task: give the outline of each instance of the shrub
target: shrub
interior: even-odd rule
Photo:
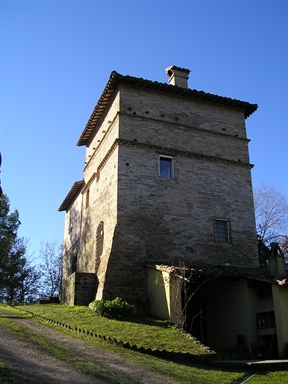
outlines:
[[[106,317],[111,318],[123,318],[128,317],[136,313],[136,307],[133,305],[129,304],[121,298],[118,297],[113,300],[104,300],[94,301],[92,309],[94,310],[96,314]]]

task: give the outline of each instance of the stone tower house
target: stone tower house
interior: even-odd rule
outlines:
[[[78,146],[87,146],[83,180],[75,182],[58,210],[65,211],[64,262],[61,302],[72,305],[87,305],[95,299],[113,299],[118,296],[136,305],[139,310],[177,323],[177,308],[185,312],[185,328],[192,330],[193,335],[227,358],[250,358],[259,354],[266,358],[287,357],[288,333],[288,280],[282,259],[270,257],[270,274],[258,267],[258,255],[251,181],[251,171],[245,125],[245,119],[257,110],[257,105],[188,88],[189,70],[172,66],[166,69],[169,84],[150,81],[112,72],[105,88],[78,141]],[[183,288],[177,305],[177,286],[183,279],[178,271],[189,271],[188,290],[194,294],[187,307]]]
[[[78,141],[77,146],[87,146],[83,180],[75,182],[58,210],[66,211],[64,243],[64,264],[62,301],[73,304],[96,299],[112,299],[119,296],[145,310],[149,307],[147,280],[147,266],[156,264],[177,265],[181,259],[188,267],[198,264],[246,267],[257,267],[258,262],[251,179],[251,165],[249,161],[248,146],[249,141],[246,136],[245,119],[257,110],[257,105],[188,88],[189,70],[173,66],[166,69],[170,84],[146,80],[112,72],[105,88]]]

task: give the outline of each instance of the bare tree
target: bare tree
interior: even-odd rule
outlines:
[[[48,297],[52,297],[59,294],[61,286],[62,276],[63,257],[62,256],[62,245],[59,246],[56,241],[50,242],[41,243],[40,255],[42,262],[41,266],[42,272],[42,282],[43,280],[42,289],[42,295]]]
[[[261,187],[254,189],[254,204],[256,224],[256,229],[259,240],[268,245],[272,242],[280,242],[282,238],[287,238],[288,230],[288,203],[284,194],[273,187],[262,183]]]
[[[209,281],[215,279],[221,275],[221,273],[218,273],[213,276],[208,277],[204,277],[199,274],[192,268],[187,267],[181,260],[178,268],[175,268],[172,275],[174,279],[172,285],[173,293],[172,298],[172,302],[175,314],[177,321],[177,325],[181,328],[186,328],[187,332],[191,332],[195,318],[201,315],[203,308],[201,308],[192,316],[190,325],[188,329],[187,318],[187,313],[191,301],[195,295],[201,288],[205,284]]]
[[[209,281],[218,277],[222,273],[219,273],[213,276],[207,277],[202,276],[196,272],[193,268],[187,267],[184,262],[180,260],[178,266],[165,267],[162,271],[167,273],[166,277],[161,276],[161,278],[157,277],[155,281],[156,284],[160,283],[161,284],[170,286],[172,310],[175,317],[175,325],[182,329],[186,328],[189,333],[192,329],[195,318],[201,315],[203,308],[196,313],[195,312],[190,320],[189,328],[187,322],[187,311],[189,311],[190,302],[203,285]]]

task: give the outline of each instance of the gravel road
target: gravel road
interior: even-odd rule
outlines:
[[[99,367],[99,371],[96,375],[90,376],[77,371],[67,364],[49,355],[29,341],[10,333],[0,324],[0,361],[2,361],[19,373],[23,379],[20,384],[49,384],[54,383],[65,384],[63,383],[80,384],[96,383],[103,384],[117,384],[121,383],[134,384],[175,384],[177,383],[154,373],[136,364],[124,359],[113,353],[108,352],[93,346],[82,340],[76,339],[55,329],[40,323],[31,320],[9,315],[3,311],[0,311],[0,317],[4,317],[11,318],[11,321],[17,321],[34,332],[39,333],[47,339],[54,341],[74,352],[76,359],[85,359],[85,361],[96,363]]]

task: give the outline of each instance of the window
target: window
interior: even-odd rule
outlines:
[[[90,194],[90,190],[88,189],[86,193],[86,210],[89,206]]]
[[[159,157],[159,176],[162,178],[170,178],[168,179],[174,178],[174,161],[173,157],[161,155]]]
[[[230,238],[229,221],[225,219],[214,219],[214,236],[215,242],[220,243],[228,243],[230,242]]]

